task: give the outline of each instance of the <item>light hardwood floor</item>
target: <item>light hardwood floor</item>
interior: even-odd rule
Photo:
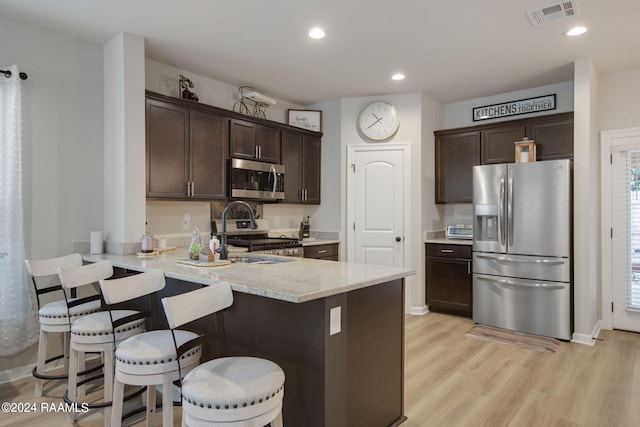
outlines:
[[[640,334],[618,331],[604,331],[593,347],[563,341],[555,355],[464,337],[474,323],[469,319],[430,312],[425,316],[406,316],[405,370],[405,414],[409,417],[402,427],[457,426],[595,426],[617,427],[640,425]],[[0,386],[0,402],[59,402],[65,387],[63,383],[48,383],[45,387],[45,398],[33,399],[33,380],[28,378]],[[0,427],[9,426],[31,427],[72,425],[64,414],[48,413],[9,415],[0,412]],[[90,427],[103,425],[102,414],[94,411],[78,420],[76,425]],[[179,426],[181,410],[175,407],[174,419]],[[142,427],[145,422],[139,419],[128,424]],[[158,426],[162,418],[158,413]]]

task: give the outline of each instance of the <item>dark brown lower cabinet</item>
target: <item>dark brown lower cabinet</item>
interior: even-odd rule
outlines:
[[[471,254],[472,250],[471,245],[426,243],[426,290],[427,304],[432,311],[439,311],[466,316],[472,316],[472,270],[471,266],[472,258]]]
[[[304,257],[307,258],[320,259],[327,260],[338,261],[338,246],[337,242],[332,244],[326,244],[306,246],[304,248]]]

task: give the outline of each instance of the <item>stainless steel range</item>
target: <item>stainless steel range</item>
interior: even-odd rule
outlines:
[[[252,230],[249,226],[249,221],[245,220],[237,220],[235,221],[229,221],[229,231],[227,234],[227,244],[231,246],[245,248],[253,254],[276,255],[283,256],[300,257],[304,257],[302,243],[297,239],[286,237],[269,237],[267,229],[262,228],[262,220],[256,220],[259,228]]]
[[[296,239],[286,238],[287,237],[279,238],[268,237],[268,233],[228,236],[228,244],[233,246],[247,248],[249,252],[256,254],[274,255],[300,257],[304,256],[301,242]]]

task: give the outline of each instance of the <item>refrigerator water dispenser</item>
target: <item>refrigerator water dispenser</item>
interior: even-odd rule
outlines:
[[[474,211],[475,221],[474,227],[475,233],[475,240],[480,241],[486,241],[497,242],[499,235],[499,206],[494,204],[487,204],[475,205],[475,213]]]

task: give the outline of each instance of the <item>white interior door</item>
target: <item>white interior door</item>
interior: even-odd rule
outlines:
[[[361,263],[403,267],[405,252],[405,205],[407,201],[405,193],[405,163],[406,147],[400,146],[394,149],[388,146],[381,150],[352,150],[350,157],[350,168],[351,182],[348,200],[350,206],[349,225],[349,261]]]
[[[610,160],[610,194],[611,237],[610,264],[611,268],[612,328],[640,332],[640,134],[635,136],[612,139]]]

